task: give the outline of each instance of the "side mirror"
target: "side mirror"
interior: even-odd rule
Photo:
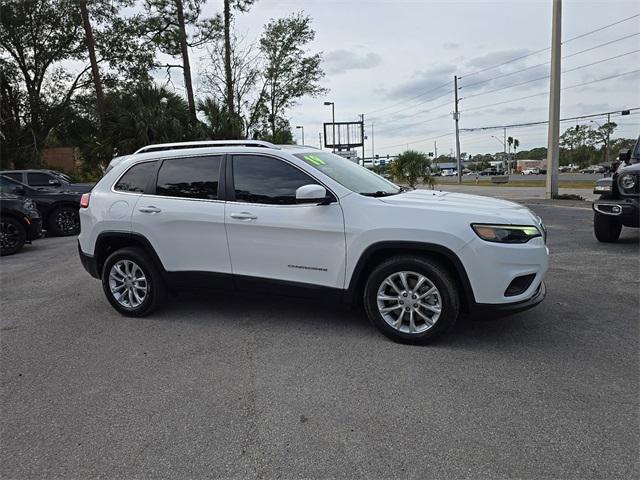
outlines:
[[[17,195],[24,196],[26,193],[25,188],[21,186],[17,186],[13,189],[13,193]]]
[[[48,182],[49,185],[56,186],[61,186],[61,182],[59,180],[51,179]]]
[[[324,204],[328,203],[331,199],[331,197],[328,197],[326,189],[320,185],[314,184],[310,184],[299,187],[296,191],[296,203],[301,204],[313,203],[318,204]]]

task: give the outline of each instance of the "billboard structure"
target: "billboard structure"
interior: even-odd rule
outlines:
[[[323,124],[324,130],[325,147],[332,148],[339,151],[364,146],[364,126],[362,121],[357,122],[328,122]]]

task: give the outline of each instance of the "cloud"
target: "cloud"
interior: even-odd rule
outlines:
[[[387,92],[387,97],[391,99],[402,99],[414,97],[435,89],[448,82],[451,81],[451,91],[453,88],[453,76],[456,70],[456,64],[451,64],[433,67],[425,71],[419,71],[414,74],[412,79],[394,87]],[[434,97],[447,91],[443,86],[442,92],[438,91],[433,93]],[[425,97],[426,101],[430,95]]]
[[[443,48],[447,50],[452,50],[456,49],[460,47],[460,44],[452,42],[446,42],[443,44]]]
[[[378,66],[381,62],[381,56],[375,53],[371,52],[364,55],[359,55],[351,51],[345,50],[335,50],[324,54],[324,64],[328,73],[337,74],[345,73],[350,70],[361,69],[369,69]]]

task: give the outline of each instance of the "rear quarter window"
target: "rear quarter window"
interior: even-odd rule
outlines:
[[[114,190],[123,192],[136,193],[144,193],[148,183],[155,175],[156,169],[156,161],[152,161],[134,165],[120,178],[114,186]]]

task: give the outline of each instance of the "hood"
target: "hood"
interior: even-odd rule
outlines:
[[[625,164],[621,164],[617,171],[617,173],[621,174],[622,173],[640,173],[640,163],[634,163],[629,165]]]
[[[527,224],[538,223],[537,218],[527,207],[513,202],[490,197],[451,192],[430,190],[414,190],[387,197],[381,197],[380,200],[388,204],[409,207],[443,210],[465,214],[472,214],[477,217],[479,221],[485,220],[491,222],[500,221],[515,224],[522,223]]]

